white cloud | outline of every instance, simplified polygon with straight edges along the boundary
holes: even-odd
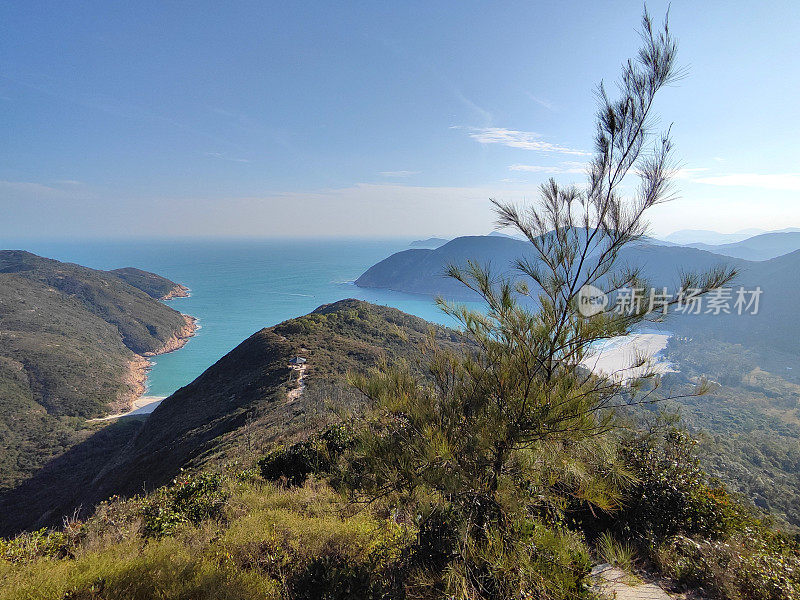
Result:
[[[465,105],[479,116],[480,116],[484,124],[488,126],[493,120],[493,116],[491,112],[483,108],[468,98],[458,90],[455,90],[456,97]]]
[[[575,161],[569,161],[563,162],[558,165],[549,166],[539,165],[514,164],[509,166],[509,170],[514,171],[519,171],[536,173],[557,174],[584,174],[586,171],[586,164]]]
[[[0,190],[4,189],[10,191],[34,194],[43,194],[48,195],[60,193],[60,190],[40,183],[30,182],[0,181]]]
[[[251,162],[249,159],[233,157],[230,157],[218,152],[206,152],[205,156],[218,159],[232,162],[247,163]]]
[[[95,197],[94,192],[79,181],[62,180],[51,183],[0,180],[0,214],[4,213],[2,203],[26,203],[36,201],[81,201],[90,199]]]
[[[532,100],[544,108],[550,111],[555,111],[556,109],[555,105],[551,102],[545,99],[530,93],[527,93],[527,96]]]
[[[710,185],[732,187],[743,187],[773,190],[800,191],[800,173],[768,174],[744,173],[730,174],[718,176],[704,177],[693,179],[693,182]]]
[[[543,152],[577,155],[590,155],[587,152],[569,148],[541,140],[542,135],[534,132],[530,132],[506,129],[507,128],[486,127],[488,128],[475,128],[471,129],[470,137],[482,144],[501,144],[510,147]]]
[[[678,179],[687,179],[692,180],[696,174],[708,171],[708,168],[700,167],[693,168],[681,168],[676,170],[671,173],[672,177]]]
[[[380,175],[384,177],[395,178],[401,178],[413,176],[422,173],[419,171],[400,170],[396,171],[386,171],[380,172]]]

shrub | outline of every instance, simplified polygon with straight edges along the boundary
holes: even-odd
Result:
[[[189,523],[196,525],[205,520],[219,517],[227,496],[223,488],[222,478],[219,474],[207,473],[200,473],[193,475],[182,475],[174,480],[171,486],[161,488],[145,499],[141,511],[143,521],[143,533],[145,537],[159,537],[173,534],[180,523]]]
[[[210,600],[273,600],[281,597],[276,582],[264,577],[256,577],[249,573],[232,571],[217,563],[173,537],[164,537],[142,546],[141,541],[128,540],[94,552],[81,553],[75,560],[40,560],[24,565],[14,565],[11,571],[0,570],[0,600],[130,600],[175,599]]]
[[[750,531],[749,533],[726,542],[711,540],[699,540],[677,535],[660,548],[657,557],[661,570],[682,584],[693,587],[701,586],[712,591],[714,596],[723,600],[786,600],[800,597],[800,549],[797,544],[779,535],[764,531]]]
[[[296,443],[290,446],[279,445],[262,458],[258,463],[262,476],[269,481],[282,481],[291,486],[298,486],[303,485],[310,474],[322,471],[327,468],[324,458],[310,441]]]
[[[459,532],[457,515],[451,507],[434,506],[422,512],[418,518],[418,531],[416,543],[413,550],[413,563],[434,570],[443,570],[458,554]]]
[[[335,426],[329,428],[319,435],[311,437],[309,440],[296,443],[288,446],[282,445],[277,446],[258,462],[261,474],[268,481],[281,481],[291,486],[302,486],[310,474],[329,473],[344,451],[352,445],[352,438],[344,426]]]
[[[0,538],[0,559],[14,563],[25,562],[42,557],[49,557],[62,558],[69,555],[75,542],[67,532],[53,531],[44,528],[37,531],[22,534],[12,539],[6,539]]]
[[[405,596],[400,578],[388,578],[387,582],[372,565],[353,563],[339,556],[323,556],[315,559],[302,570],[292,577],[289,586],[292,598],[299,600],[351,600],[355,598],[362,600],[403,599]]]
[[[624,445],[623,454],[625,461],[637,480],[625,494],[623,509],[614,515],[614,527],[624,537],[655,547],[670,537],[680,534],[720,538],[741,529],[750,518],[744,509],[733,500],[723,487],[711,485],[695,453],[695,442],[683,428],[671,427],[661,436],[650,434],[637,437]]]
[[[353,514],[329,486],[319,481],[310,481],[305,486],[286,489],[270,485],[248,488],[239,498],[245,513],[233,521],[214,543],[213,553],[217,560],[237,571],[259,573],[281,582],[291,598],[401,598],[405,568],[416,534],[415,529],[378,516],[368,509]]]
[[[576,600],[590,597],[586,580],[592,565],[587,547],[577,533],[558,527],[551,527],[539,521],[527,521],[515,527],[513,532],[486,531],[486,544],[467,544],[463,551],[463,560],[453,562],[448,572],[448,598],[468,599],[477,598],[524,598],[534,600]]]
[[[631,572],[635,556],[635,550],[629,543],[621,542],[614,539],[607,531],[599,536],[597,547],[600,557],[604,562],[620,568],[627,572]]]

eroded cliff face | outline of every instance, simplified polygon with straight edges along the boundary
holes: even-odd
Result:
[[[159,299],[165,301],[171,300],[177,298],[186,298],[190,297],[190,289],[184,285],[178,284]]]
[[[142,356],[149,357],[164,354],[177,350],[185,346],[189,339],[194,336],[198,328],[197,319],[189,315],[183,314],[184,324],[181,328],[168,338],[162,347],[153,352],[145,352]]]

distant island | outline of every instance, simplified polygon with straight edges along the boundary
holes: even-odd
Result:
[[[131,268],[101,271],[44,258],[25,251],[0,251],[0,404],[0,422],[3,451],[0,455],[0,489],[11,486],[28,476],[49,460],[85,439],[94,430],[85,420],[128,409],[144,391],[149,361],[145,358],[180,349],[196,331],[195,319],[172,309],[159,301],[186,296],[188,288],[155,274]]]
[[[446,244],[449,240],[442,238],[436,237],[432,237],[422,240],[417,240],[410,243],[408,247],[415,248],[423,248],[434,249]]]

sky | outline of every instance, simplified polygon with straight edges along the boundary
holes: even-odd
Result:
[[[90,2],[17,0],[0,3],[0,247],[3,238],[253,237],[422,237],[488,233],[494,227],[489,197],[525,204],[536,201],[538,186],[549,178],[580,183],[592,146],[597,83],[616,79],[621,63],[636,52],[642,4],[634,1],[584,2],[423,1],[391,2]],[[732,232],[746,228],[777,229],[800,226],[800,2],[776,2],[672,0],[670,26],[679,43],[679,61],[688,75],[661,93],[655,106],[662,128],[670,125],[681,167],[676,182],[679,199],[651,211],[652,231],[656,236],[687,228]],[[648,9],[659,21],[669,5],[649,1]]]

